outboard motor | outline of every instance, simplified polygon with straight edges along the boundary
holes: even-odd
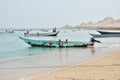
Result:
[[[96,40],[92,37],[90,40],[91,42],[95,42],[102,43],[100,41]]]

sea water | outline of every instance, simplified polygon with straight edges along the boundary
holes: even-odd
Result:
[[[0,80],[15,80],[28,79],[32,77],[34,77],[43,73],[54,70],[59,68],[66,67],[80,63],[85,62],[85,61],[94,59],[98,57],[104,56],[110,54],[111,54],[116,51],[119,50],[120,46],[120,39],[119,37],[105,38],[96,38],[96,39],[101,41],[101,43],[97,43],[93,46],[95,47],[81,48],[50,48],[36,47],[32,47],[20,39],[18,38],[24,36],[24,31],[15,31],[15,33],[13,34],[6,33],[0,34]],[[30,38],[34,39],[53,40],[57,40],[62,39],[60,40],[65,41],[67,38],[68,40],[69,41],[85,41],[83,42],[90,41],[91,35],[90,37],[89,33],[97,33],[96,30],[68,30],[62,29],[64,30],[60,30],[60,32],[57,36],[53,37],[27,37]]]

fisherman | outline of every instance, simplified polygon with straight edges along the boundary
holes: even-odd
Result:
[[[66,43],[68,43],[68,39],[66,39]]]
[[[37,35],[41,34],[37,32]]]
[[[57,27],[53,28],[53,32],[56,32],[56,28]]]
[[[60,38],[58,42],[59,46],[60,46],[62,42]]]
[[[58,42],[61,43],[62,42],[60,38]]]
[[[29,30],[28,31],[27,29],[26,34],[29,34]]]

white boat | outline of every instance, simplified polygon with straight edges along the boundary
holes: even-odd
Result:
[[[101,38],[114,37],[120,37],[120,34],[89,34],[95,38]]]
[[[37,36],[35,37],[44,36],[57,36],[57,34],[61,31],[55,31],[57,32],[53,32],[41,33],[36,32],[38,33],[24,33],[24,36],[28,37],[32,37]]]
[[[119,34],[120,36],[120,31],[98,31],[100,30],[96,31],[99,32],[101,34],[116,34],[114,35]]]

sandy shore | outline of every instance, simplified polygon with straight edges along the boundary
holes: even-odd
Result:
[[[118,52],[117,52],[111,55],[105,56],[104,57],[95,59],[96,60],[89,61],[85,63],[83,63],[79,65],[65,68],[63,68],[59,70],[54,71],[44,75],[41,75],[34,77],[29,78],[29,80],[120,80],[120,51]]]

